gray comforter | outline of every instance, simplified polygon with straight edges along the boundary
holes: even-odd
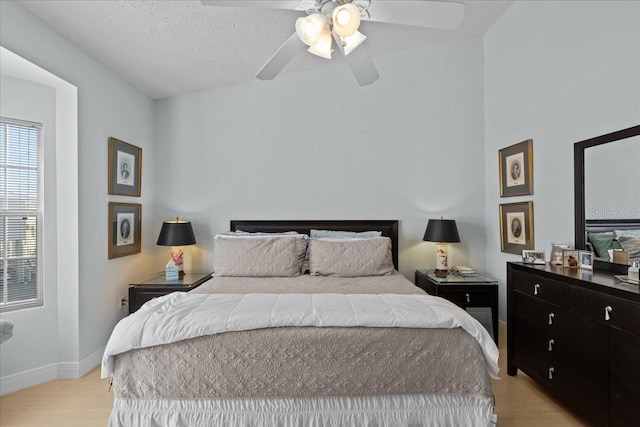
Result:
[[[297,328],[274,328],[226,333],[185,340],[177,343],[130,351],[117,357],[113,381],[115,396],[119,398],[162,398],[183,399],[198,398],[271,397],[365,396],[399,394],[458,394],[492,399],[490,380],[481,351],[475,340],[462,329],[358,328]],[[191,292],[203,293],[423,293],[400,274],[389,276],[358,278],[340,278],[309,276],[273,279],[216,277]]]

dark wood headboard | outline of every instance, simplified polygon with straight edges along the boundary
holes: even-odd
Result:
[[[290,221],[284,220],[260,220],[256,221],[252,220],[230,220],[230,231],[240,230],[250,232],[277,232],[296,231],[303,234],[310,234],[311,229],[359,232],[370,231],[381,231],[382,235],[390,238],[392,243],[392,252],[393,262],[396,270],[398,270],[398,220],[294,220]]]

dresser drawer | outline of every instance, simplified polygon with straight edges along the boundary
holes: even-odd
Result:
[[[487,290],[469,290],[468,288],[465,290],[459,290],[452,287],[443,287],[438,294],[440,296],[447,299],[456,304],[461,306],[476,305],[474,306],[490,305],[493,303],[493,299],[495,295],[495,292]]]
[[[608,388],[599,386],[595,386],[578,378],[566,369],[560,366],[554,366],[554,371],[551,379],[547,379],[547,383],[550,387],[564,398],[566,398],[583,411],[587,413],[597,421],[599,425],[608,425],[609,415],[609,397]]]
[[[611,365],[611,392],[614,393],[625,400],[636,406],[640,406],[640,372],[628,368],[619,363],[614,361]]]
[[[590,350],[606,355],[609,353],[609,327],[592,319],[586,317],[552,305],[546,304],[547,312],[544,318],[547,322],[549,329]]]
[[[611,398],[611,420],[610,427],[623,427],[636,426],[640,417],[640,407],[632,404],[618,396],[612,393]]]
[[[520,316],[524,317],[541,325],[547,325],[548,321],[546,318],[547,312],[546,307],[546,303],[538,299],[524,294],[520,292],[514,292],[514,311]]]
[[[622,362],[623,364],[640,372],[640,336],[628,334],[616,328],[611,328],[611,359]]]
[[[640,334],[640,304],[638,304],[618,298],[590,291],[572,286],[569,291],[570,301],[570,309],[591,318],[610,325],[617,327],[635,334]]]
[[[533,274],[516,271],[514,274],[514,288],[519,291],[536,298],[553,303],[566,308],[568,301],[568,288],[567,284]]]

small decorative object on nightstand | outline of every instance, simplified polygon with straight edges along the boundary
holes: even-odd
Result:
[[[493,336],[496,346],[498,343],[498,284],[496,280],[491,278],[480,275],[461,275],[451,274],[444,278],[437,277],[433,270],[416,270],[415,275],[415,284],[430,295],[439,296],[448,300],[465,309],[472,307],[487,307],[491,308]]]
[[[184,252],[180,246],[192,245],[196,243],[195,237],[193,231],[190,221],[179,220],[177,217],[175,221],[164,221],[156,245],[171,246],[172,257],[167,266],[166,276],[167,280],[174,279],[174,271],[171,267],[177,267],[179,277],[183,277],[185,273],[183,269],[184,262],[183,257]]]
[[[435,275],[438,277],[446,277],[448,273],[448,264],[447,243],[451,243],[460,242],[460,238],[458,232],[455,220],[444,220],[441,216],[441,219],[429,219],[423,239],[425,241],[436,242],[437,253]]]
[[[192,290],[209,280],[212,276],[212,272],[206,273],[189,273],[185,274],[179,280],[171,281],[166,280],[165,272],[160,272],[152,277],[140,282],[130,284],[129,289],[129,314],[136,311],[146,302],[154,298],[162,296],[176,291],[185,292]]]

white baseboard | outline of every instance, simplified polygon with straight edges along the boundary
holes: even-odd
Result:
[[[0,397],[4,395],[40,384],[58,379],[78,379],[85,375],[100,364],[105,347],[103,347],[88,356],[77,362],[60,362],[13,374],[0,378]]]
[[[78,379],[85,375],[97,366],[101,364],[102,356],[106,347],[102,347],[93,353],[78,362],[58,362],[58,379]]]
[[[58,379],[58,364],[52,364],[40,367],[10,375],[0,378],[0,397],[19,390]]]

